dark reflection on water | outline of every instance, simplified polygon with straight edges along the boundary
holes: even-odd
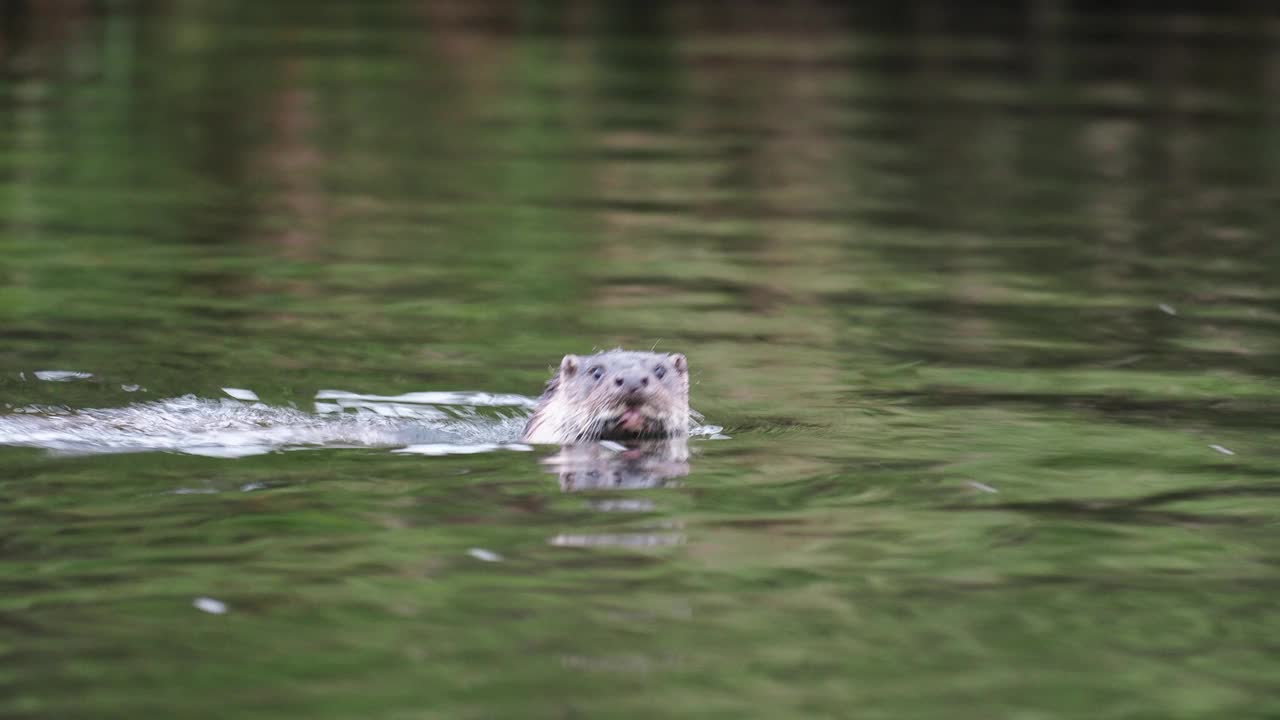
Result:
[[[1225,488],[1185,489],[1120,500],[1057,500],[989,504],[980,508],[970,507],[961,508],[994,511],[1010,510],[1051,515],[1058,515],[1128,524],[1167,523],[1185,525],[1223,523],[1236,524],[1271,523],[1271,518],[1230,515],[1221,515],[1163,510],[1162,506],[1174,503],[1209,499],[1241,497],[1263,499],[1280,495],[1280,484],[1265,485],[1241,485]]]
[[[559,476],[561,490],[569,491],[660,488],[690,472],[688,441],[682,437],[667,440],[638,442],[626,444],[610,443],[565,446],[544,462]]]
[[[0,2],[0,432],[61,423],[59,446],[0,447],[0,714],[18,717],[688,717],[1006,717],[1271,717],[1280,713],[1273,686],[1279,456],[1273,444],[1280,309],[1280,17],[1268,3],[941,2],[842,3],[188,2]],[[564,353],[652,346],[690,356],[693,404],[732,439],[690,438],[687,457],[667,446],[510,449],[524,405],[499,412],[477,397],[529,397]],[[467,402],[422,408],[411,393],[462,393]],[[461,436],[399,434],[441,422]],[[261,400],[226,400],[225,388],[252,388]]]

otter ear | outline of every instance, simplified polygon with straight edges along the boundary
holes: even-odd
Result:
[[[678,372],[683,373],[687,372],[687,361],[685,355],[679,353],[669,354],[674,367]]]
[[[579,364],[580,358],[575,355],[565,355],[560,365],[560,374],[565,377],[571,377],[576,374],[579,368]]]

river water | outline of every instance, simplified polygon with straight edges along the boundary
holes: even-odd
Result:
[[[1235,10],[1194,2],[1157,14],[1137,5],[1039,0],[981,12],[938,0],[850,9],[830,2],[771,3],[87,2],[7,2],[0,29],[0,715],[18,718],[811,718],[1262,718],[1279,716],[1280,430],[1280,18],[1263,3]],[[592,448],[574,462],[610,472],[567,478],[564,452],[518,444],[519,425],[561,355],[620,346],[687,354],[700,424],[687,461],[623,464],[619,448]]]

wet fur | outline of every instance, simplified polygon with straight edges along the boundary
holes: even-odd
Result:
[[[614,350],[590,356],[565,356],[558,371],[548,382],[535,411],[526,424],[522,437],[523,442],[535,444],[567,444],[605,439],[620,440],[687,436],[689,425],[687,361],[683,355]],[[631,395],[629,406],[623,392],[613,382],[619,375],[633,380],[644,375],[649,383],[642,389],[641,402]],[[618,419],[626,407],[632,407],[643,417],[645,425],[639,432],[618,427]],[[605,375],[599,380],[592,378],[591,369],[597,366],[601,367]],[[667,373],[658,379],[652,370],[660,364]]]

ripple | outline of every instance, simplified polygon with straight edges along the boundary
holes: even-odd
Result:
[[[532,409],[537,406],[537,399],[515,394],[498,394],[476,391],[448,391],[414,392],[391,396],[363,394],[338,390],[321,390],[316,393],[315,400],[336,400],[339,404],[352,401],[405,403],[439,405],[455,405],[477,407],[520,407]]]
[[[350,408],[309,413],[297,409],[247,401],[248,393],[239,393],[245,400],[199,398],[191,395],[113,408],[70,409],[52,406],[28,406],[15,409],[14,414],[0,416],[0,445],[38,447],[62,455],[108,454],[138,452],[169,452],[219,458],[236,458],[304,448],[401,448],[403,452],[433,455],[485,452],[508,447],[526,449],[512,445],[524,418],[488,418],[474,413],[474,408],[464,405],[453,408],[457,416],[424,405],[408,413],[400,402],[384,403],[362,400]],[[431,397],[457,400],[469,396],[464,393],[432,393]]]
[[[37,379],[48,382],[70,382],[78,380],[85,380],[94,378],[93,373],[75,371],[55,370],[46,370],[42,371],[34,371],[34,374]]]
[[[245,388],[224,387],[227,398],[212,399],[189,395],[111,408],[76,408],[59,405],[26,405],[0,416],[0,445],[42,448],[59,455],[85,455],[142,452],[168,452],[219,458],[238,458],[289,450],[316,448],[386,448],[398,453],[435,456],[533,450],[518,440],[529,411],[538,401],[527,396],[473,391],[437,391],[382,395],[336,390],[317,391],[312,413],[290,406],[275,406],[262,402],[256,392]],[[694,422],[690,435],[714,439],[724,439],[719,426]]]

